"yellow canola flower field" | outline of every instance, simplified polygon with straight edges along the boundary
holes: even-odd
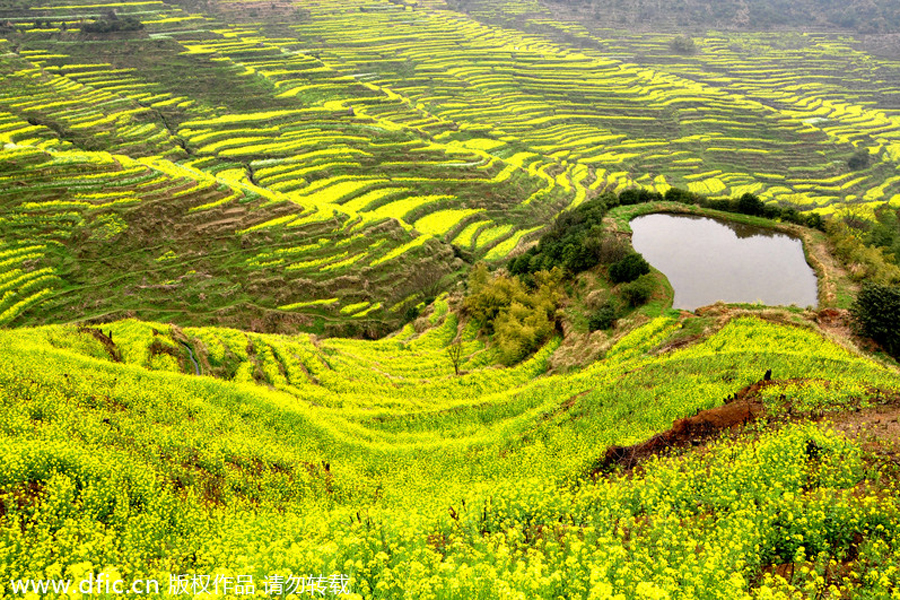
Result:
[[[0,570],[4,582],[57,578],[78,581],[101,572],[121,580],[152,579],[161,582],[160,598],[180,576],[242,577],[263,589],[278,577],[320,576],[344,581],[347,597],[366,598],[717,598],[758,599],[826,595],[833,585],[845,595],[887,597],[898,581],[899,499],[857,442],[821,424],[792,422],[708,443],[703,451],[649,459],[630,475],[604,471],[601,458],[607,444],[632,444],[668,427],[673,419],[719,403],[736,389],[758,380],[765,365],[778,375],[760,398],[773,410],[840,411],[900,390],[898,373],[831,342],[812,329],[768,322],[752,317],[735,318],[693,345],[662,353],[657,350],[681,330],[683,322],[664,316],[636,328],[607,352],[607,358],[567,375],[546,374],[555,341],[518,366],[493,368],[490,351],[469,327],[462,331],[463,374],[456,376],[445,351],[460,331],[456,317],[440,298],[425,332],[409,327],[393,337],[372,341],[258,334],[219,328],[178,328],[156,323],[122,321],[103,325],[122,355],[118,363],[96,336],[68,325],[0,331],[0,502],[0,534],[7,549]],[[825,576],[840,563],[857,570],[859,578]],[[361,301],[342,310],[359,315],[378,306]],[[775,565],[795,565],[792,579],[778,576]],[[188,348],[203,373],[194,376]]]
[[[421,232],[436,236],[440,236],[452,229],[461,221],[465,218],[471,215],[483,212],[483,209],[453,209],[449,210],[436,211],[418,220],[414,223],[414,227]]]
[[[606,472],[605,447],[643,441],[671,426],[672,420],[715,406],[771,369],[778,380],[759,395],[773,414],[861,412],[899,393],[897,372],[806,329],[746,317],[713,323],[692,341],[683,319],[661,316],[604,345],[603,360],[566,374],[550,373],[558,338],[515,367],[498,368],[496,351],[451,312],[445,297],[425,308],[413,294],[389,309],[427,311],[395,336],[373,341],[262,334],[131,321],[102,323],[109,339],[68,325],[0,331],[0,586],[42,577],[154,577],[166,588],[173,576],[253,577],[262,596],[273,575],[346,575],[351,599],[891,598],[900,587],[897,477],[889,458],[823,424],[781,423],[646,461],[630,473]],[[239,234],[272,240],[272,247],[234,259],[253,269],[254,287],[271,273],[300,271],[307,301],[277,300],[270,305],[316,330],[336,318],[379,320],[379,297],[358,294],[354,271],[422,255],[443,235],[491,260],[501,260],[548,221],[545,207],[575,207],[594,192],[640,185],[663,192],[672,184],[710,195],[751,193],[831,214],[857,200],[865,217],[880,205],[897,203],[898,118],[852,92],[866,73],[890,72],[890,64],[864,55],[848,40],[822,34],[762,37],[710,34],[698,39],[698,53],[648,66],[613,57],[668,55],[669,34],[604,39],[579,24],[557,22],[533,1],[480,7],[483,22],[504,11],[583,40],[579,52],[544,37],[483,24],[436,1],[309,2],[302,22],[274,29],[251,23],[190,32],[200,19],[157,1],[51,6],[52,11],[136,10],[164,44],[184,44],[184,58],[257,86],[263,107],[232,114],[234,98],[194,99],[141,80],[141,69],[114,69],[107,63],[84,64],[41,50],[20,49],[5,60],[28,61],[0,91],[5,106],[115,149],[116,153],[54,152],[54,167],[92,163],[104,172],[73,174],[66,182],[87,190],[73,199],[26,200],[21,208],[71,219],[80,210],[117,209],[139,194],[106,190],[107,184],[134,179],[153,193],[158,174],[179,183],[166,200],[226,191],[191,208],[192,216],[258,195],[271,207],[293,200],[309,209],[289,216],[279,211],[245,223]],[[53,299],[60,283],[52,270],[31,267],[55,249],[29,241],[23,248],[0,248],[0,326]],[[54,130],[5,112],[0,130],[4,160],[29,162],[41,148],[65,150]],[[172,138],[138,105],[177,116],[179,136],[204,155],[183,163],[141,143],[152,134]],[[361,251],[355,228],[390,218],[418,231],[374,255],[383,238]],[[803,42],[810,54],[807,80],[773,64],[777,52],[803,67],[784,46]],[[854,148],[867,148],[875,164],[861,173],[843,173]],[[328,221],[349,234],[332,244],[306,226]],[[352,294],[314,288],[324,279],[345,277]],[[162,266],[191,254],[154,248]],[[890,82],[871,81],[872,97],[890,97]],[[127,230],[124,221],[108,217],[109,238]],[[17,88],[29,79],[41,95]],[[849,57],[845,72],[831,54]]]

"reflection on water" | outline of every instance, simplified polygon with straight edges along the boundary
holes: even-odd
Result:
[[[673,307],[690,310],[720,301],[731,302],[759,302],[769,305],[817,306],[817,281],[813,271],[806,262],[800,240],[784,234],[744,224],[720,221],[704,217],[662,214],[651,214],[633,219],[630,223],[633,233],[633,246],[652,265],[667,276],[675,291]]]

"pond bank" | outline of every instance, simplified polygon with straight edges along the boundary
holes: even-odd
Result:
[[[807,263],[800,238],[766,228],[695,215],[654,213],[637,217],[630,222],[632,230],[632,246],[656,269],[667,277],[675,290],[673,308],[692,311],[718,302],[807,307],[815,308],[817,304],[818,281],[815,272]]]
[[[806,261],[816,274],[817,281],[818,308],[849,308],[859,287],[850,278],[848,273],[830,251],[827,237],[823,232],[793,224],[779,222],[759,217],[727,212],[678,203],[661,201],[642,204],[616,207],[610,211],[604,221],[604,227],[608,231],[631,238],[632,232],[629,222],[636,217],[654,213],[693,215],[755,226],[796,237],[801,240]]]

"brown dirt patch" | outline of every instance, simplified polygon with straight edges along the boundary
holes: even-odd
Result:
[[[782,385],[794,380],[763,380],[746,387],[727,399],[722,406],[698,412],[693,416],[676,420],[670,429],[632,446],[610,446],[588,473],[591,477],[610,472],[618,466],[629,471],[651,456],[664,454],[671,449],[702,445],[716,438],[724,432],[735,430],[760,418],[772,418],[759,398],[759,391],[770,385]],[[880,404],[864,408],[857,406],[838,413],[828,413],[825,418],[820,415],[794,414],[788,409],[788,419],[794,421],[813,420],[829,426],[848,437],[859,441],[863,450],[886,457],[900,467],[900,393],[872,388],[870,400]]]
[[[122,362],[121,353],[115,344],[112,339],[112,331],[108,334],[104,333],[102,330],[85,326],[83,326],[78,329],[79,332],[91,335],[96,339],[101,342],[113,361],[118,362]]]
[[[644,442],[627,447],[612,446],[607,449],[602,460],[597,463],[591,471],[591,476],[610,471],[618,465],[626,469],[631,469],[650,456],[660,454],[672,448],[701,445],[726,430],[732,430],[747,424],[764,415],[766,411],[762,402],[758,398],[758,392],[761,388],[776,383],[775,381],[760,381],[739,391],[722,406],[711,409],[700,411],[694,416],[675,420],[671,429],[656,435]]]
[[[858,439],[864,450],[876,452],[882,450],[887,446],[892,447],[900,443],[900,405],[895,397],[890,404],[852,411],[839,414],[830,418],[828,422],[836,430],[851,438]]]
[[[679,349],[700,341],[704,336],[698,334],[667,341],[653,350],[653,354],[661,354]]]
[[[41,501],[45,487],[43,481],[31,480],[26,482],[22,482],[12,490],[10,494],[0,497],[0,517],[4,517],[14,506],[17,511],[30,510],[37,506]]]

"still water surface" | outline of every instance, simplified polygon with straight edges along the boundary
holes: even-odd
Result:
[[[814,272],[806,262],[801,241],[797,238],[758,227],[694,216],[662,214],[652,214],[635,218],[629,223],[633,231],[632,245],[652,265],[666,276],[674,288],[674,308],[690,310],[717,302],[759,302],[769,305],[817,306],[817,280]]]

